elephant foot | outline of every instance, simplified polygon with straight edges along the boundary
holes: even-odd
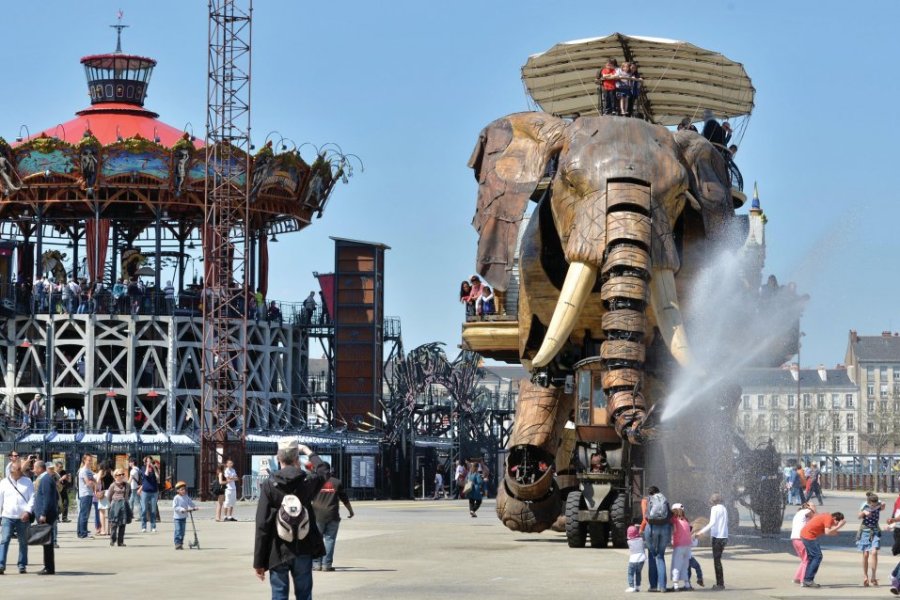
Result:
[[[498,490],[496,501],[496,509],[498,517],[507,528],[513,531],[529,533],[539,533],[553,526],[557,521],[561,513],[561,502],[558,490],[554,484],[546,497],[533,501],[526,501],[512,496],[505,483]]]
[[[555,532],[564,533],[566,529],[566,518],[565,514],[561,514],[551,526],[550,529]]]

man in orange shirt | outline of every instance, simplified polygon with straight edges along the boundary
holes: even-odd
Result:
[[[807,566],[801,587],[810,587],[817,588],[821,587],[814,579],[823,558],[820,544],[818,538],[823,535],[835,535],[846,523],[844,515],[838,511],[830,514],[826,513],[818,514],[809,519],[801,531],[801,538],[807,553]]]

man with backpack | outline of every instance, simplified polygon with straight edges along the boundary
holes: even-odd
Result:
[[[130,457],[128,462],[129,464],[129,479],[130,495],[129,499],[130,507],[134,514],[136,507],[135,505],[139,504],[140,495],[137,493],[143,482],[143,472],[137,466],[137,462],[134,457]]]
[[[671,509],[668,501],[656,486],[649,486],[648,495],[644,517],[647,523],[644,535],[649,557],[648,563],[649,591],[665,592],[667,583],[665,557],[665,551],[672,538]]]
[[[277,457],[281,468],[261,485],[256,518],[256,528],[253,567],[258,578],[263,581],[268,570],[273,600],[288,600],[290,587],[289,578],[293,578],[296,598],[312,598],[312,561],[325,555],[324,539],[317,526],[311,503],[328,478],[328,469],[318,456],[305,445],[299,445],[296,439],[279,440]],[[300,466],[299,452],[309,456],[309,473]]]

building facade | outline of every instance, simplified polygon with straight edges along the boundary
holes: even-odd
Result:
[[[850,330],[845,358],[848,374],[858,387],[860,400],[861,452],[868,455],[894,455],[900,450],[900,334],[886,331],[877,336],[859,336],[856,330]]]
[[[800,369],[795,363],[789,368],[748,369],[742,372],[739,382],[743,391],[736,424],[750,446],[772,439],[778,451],[787,456],[801,456],[808,460],[814,460],[818,457],[857,454],[860,450],[860,414],[859,391],[846,368],[827,369],[823,366],[813,369]]]

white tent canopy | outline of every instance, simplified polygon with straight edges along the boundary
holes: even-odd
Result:
[[[637,61],[642,78],[648,116],[653,122],[664,125],[676,125],[686,116],[695,121],[700,120],[705,110],[711,110],[719,119],[748,115],[753,109],[755,91],[743,65],[715,52],[681,41],[649,37],[629,36],[616,33],[608,36],[560,43],[545,52],[531,56],[522,68],[522,77],[529,94],[544,111],[558,115],[598,115],[598,91],[595,79],[608,58],[616,58],[620,64],[625,60]]]

